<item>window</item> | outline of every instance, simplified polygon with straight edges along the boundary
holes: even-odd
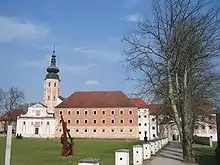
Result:
[[[132,114],[132,111],[129,111],[129,114]]]
[[[76,120],[76,123],[79,124],[79,120]]]
[[[131,132],[134,130],[130,129],[130,133]]]
[[[102,129],[102,132],[105,132],[105,129]]]
[[[55,101],[55,96],[53,98]]]
[[[111,120],[111,123],[114,123],[114,120]]]
[[[23,122],[24,125],[27,123]]]
[[[78,128],[77,130],[76,128],[76,132],[79,132]]]
[[[198,125],[197,126],[196,124],[195,129],[198,129]]]
[[[155,130],[155,127],[153,125],[152,129]]]
[[[154,135],[153,133],[153,137],[156,137],[155,133]]]
[[[40,110],[36,110],[36,116],[40,116]]]
[[[92,121],[95,123],[93,124],[96,124],[96,120]]]
[[[50,96],[48,96],[48,100],[50,100]]]
[[[105,122],[105,120],[102,120],[103,125]]]
[[[141,126],[141,123],[139,123],[139,126]]]
[[[49,125],[49,122],[47,122],[47,125]]]
[[[48,84],[49,88],[50,86],[50,81]]]
[[[85,129],[85,132],[87,132],[87,129]]]
[[[113,132],[114,132],[114,129],[110,130]]]
[[[56,87],[56,83],[54,83],[54,87]]]
[[[93,132],[96,132],[96,129],[94,129]]]
[[[103,116],[105,113],[105,111],[102,111]]]
[[[68,120],[68,123],[70,123],[70,120]]]
[[[62,111],[60,111],[61,116],[62,115]]]
[[[141,132],[138,133],[141,134]]]
[[[120,123],[123,124],[123,120],[120,120]]]
[[[79,111],[77,111],[77,115],[79,115]]]
[[[96,115],[96,111],[94,111],[94,115]]]
[[[131,123],[132,123],[132,120],[128,121]]]
[[[144,118],[147,118],[146,114],[145,116],[144,114]]]
[[[114,113],[114,111],[111,111],[112,116]]]
[[[120,132],[123,132],[123,129],[121,129]]]
[[[209,125],[209,129],[212,129],[213,128],[212,125]]]
[[[206,126],[202,125],[202,129],[205,129],[205,127]]]
[[[155,118],[152,118],[153,123],[155,120]]]
[[[63,130],[59,129],[60,132]]]
[[[89,114],[88,113],[88,111],[85,111],[85,115]]]
[[[123,111],[120,111],[120,114],[123,114]]]
[[[89,121],[85,120],[85,124],[86,123]]]
[[[71,111],[68,111],[69,116],[71,113]]]
[[[62,123],[62,120],[60,120],[60,123]]]
[[[141,115],[139,115],[139,118],[141,118]]]

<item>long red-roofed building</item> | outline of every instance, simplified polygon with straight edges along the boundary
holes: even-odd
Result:
[[[139,138],[138,123],[138,108],[123,92],[119,91],[95,91],[91,92],[76,92],[74,93],[57,106],[55,107],[56,129],[56,136],[59,138],[62,132],[61,130],[60,115],[62,114],[68,126],[73,137],[86,138],[126,138],[137,139]]]

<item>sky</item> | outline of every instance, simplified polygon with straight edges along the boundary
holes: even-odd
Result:
[[[121,54],[124,46],[121,40],[124,34],[134,28],[137,22],[143,19],[143,17],[150,17],[151,13],[151,0],[56,0],[21,0],[17,1],[13,0],[1,0],[0,11],[0,78],[1,76],[0,86],[4,91],[13,86],[17,87],[24,91],[26,101],[29,102],[43,101],[43,86],[46,73],[46,69],[49,63],[54,43],[56,46],[56,52],[58,65],[60,69],[61,88],[61,95],[66,97],[76,91],[97,90],[121,90],[127,93],[132,93],[135,88],[135,84],[126,80],[126,70],[122,63],[123,58]],[[213,4],[217,4],[217,0],[213,0]]]

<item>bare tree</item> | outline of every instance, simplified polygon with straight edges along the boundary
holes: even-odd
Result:
[[[182,144],[184,161],[189,162],[194,161],[192,153],[192,144],[194,129],[197,120],[196,116],[204,104],[212,104],[217,92],[219,85],[219,75],[216,71],[213,62],[219,55],[220,51],[220,24],[217,15],[216,9],[205,9],[204,6],[207,6],[206,0],[164,0],[164,3],[155,0],[153,4],[153,13],[154,19],[140,22],[135,30],[131,34],[125,35],[124,40],[130,47],[124,51],[124,56],[129,70],[134,71],[138,73],[138,84],[139,90],[138,94],[146,97],[150,95],[157,101],[171,107],[173,119],[179,131]]]
[[[3,111],[7,114],[7,119],[6,119],[9,125],[11,122],[11,117],[10,113],[13,109],[17,109],[18,108],[23,104],[24,100],[24,94],[21,90],[17,89],[19,88],[11,87],[8,91],[3,93],[2,98],[2,107]]]

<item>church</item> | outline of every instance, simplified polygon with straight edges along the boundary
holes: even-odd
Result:
[[[159,130],[157,124],[155,116],[150,113],[149,106],[140,98],[129,98],[123,91],[101,91],[75,92],[67,98],[62,97],[60,94],[60,84],[59,69],[56,64],[56,59],[55,50],[53,50],[50,65],[47,69],[47,73],[44,80],[44,92],[43,103],[38,102],[30,106],[26,114],[20,115],[17,119],[17,125],[16,134],[21,135],[24,137],[47,138],[60,137],[62,133],[62,128],[60,118],[62,114],[70,131],[71,136],[75,138],[94,138],[117,139],[139,139],[143,140],[145,136],[149,139],[154,139],[158,137]]]
[[[44,80],[44,101],[42,104],[41,102],[33,103],[28,109],[27,113],[21,115],[17,117],[16,134],[20,135],[20,134],[24,137],[48,138],[54,137],[55,133],[55,122],[54,111],[54,107],[60,103],[61,103],[64,98],[63,97],[59,95],[60,91],[59,85],[60,81],[58,73],[59,73],[59,69],[56,65],[56,59],[55,50],[53,50],[53,53],[51,59],[51,63],[49,67],[47,68],[47,72],[46,76]]]

